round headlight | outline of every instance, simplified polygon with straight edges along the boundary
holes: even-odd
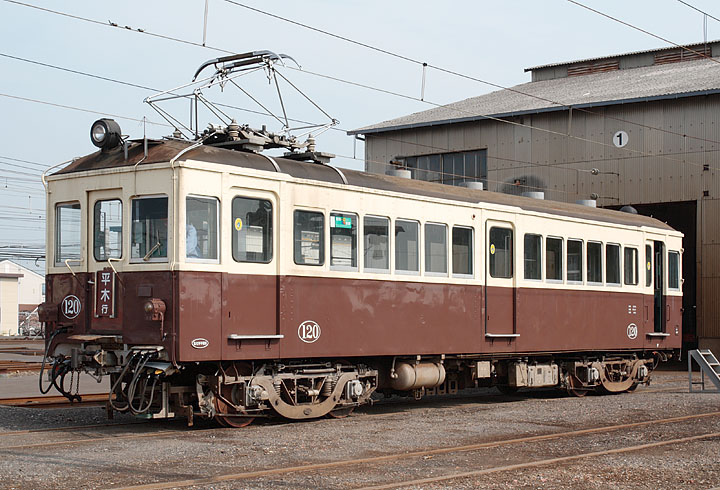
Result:
[[[107,150],[116,147],[121,141],[121,130],[119,125],[114,120],[105,118],[96,121],[91,127],[90,135],[92,143],[103,150]]]

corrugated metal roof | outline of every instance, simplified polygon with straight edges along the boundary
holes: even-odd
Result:
[[[523,69],[525,72],[547,68],[583,63],[608,59],[623,58],[643,54],[654,53],[679,49],[677,46],[667,46],[665,47],[631,52],[583,59],[571,61],[559,62],[531,67]],[[720,43],[720,40],[714,40],[712,41],[684,45],[683,48],[687,48],[693,50],[704,47],[706,45],[710,46],[715,43]]]
[[[531,82],[479,96],[350,131],[347,134],[369,134],[387,131],[486,119],[490,117],[507,117],[548,111],[565,110],[570,106],[577,108],[714,94],[720,92],[720,57],[686,62],[658,65],[578,76]],[[557,101],[563,104],[553,104],[547,100]]]

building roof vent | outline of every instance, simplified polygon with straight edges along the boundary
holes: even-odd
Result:
[[[545,193],[541,191],[529,191],[527,192],[523,192],[522,195],[524,197],[543,200],[545,199]]]
[[[582,200],[577,200],[576,203],[577,204],[590,207],[597,207],[597,201],[593,199],[580,199]]]
[[[470,181],[466,181],[459,184],[460,187],[464,187],[469,189],[478,190],[484,190],[484,186],[482,182]]]

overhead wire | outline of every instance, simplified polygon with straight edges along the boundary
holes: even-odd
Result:
[[[533,129],[564,137],[575,139],[588,143],[596,144],[608,147],[613,148],[613,145],[575,136],[560,132],[523,124],[487,115],[480,115],[456,108],[447,107],[453,104],[440,104],[383,89],[314,72],[309,72],[305,70],[299,70],[304,73],[308,73],[312,75],[317,76],[367,89],[424,103],[440,107],[448,108],[457,112],[467,112],[475,117],[489,119],[508,124],[512,124],[529,129]],[[117,25],[109,24],[91,19],[48,9],[21,2],[14,0],[3,0],[7,2],[33,8],[55,14],[62,15],[76,19],[95,23],[101,25],[109,25],[113,27],[118,27]],[[287,19],[276,16],[280,19],[298,24],[342,39],[351,42],[388,54],[415,62],[420,61],[406,57],[340,36]],[[141,30],[136,30],[128,27],[127,29],[133,32],[139,32],[154,35],[161,38],[193,45],[199,47],[230,53],[232,52],[211,46],[195,43],[177,38],[151,33]],[[560,105],[564,107],[572,107],[564,104],[545,99],[529,94],[471,77],[458,73],[453,73],[455,74],[481,82],[496,86],[503,89],[517,92],[524,95],[537,98]],[[635,152],[640,154],[657,158],[668,159],[664,156],[651,154],[637,150],[625,149],[625,151]],[[675,162],[699,166],[700,164],[677,159],[669,159]],[[113,116],[116,117],[138,121],[138,119],[119,116]],[[649,126],[644,126],[650,129],[663,130],[662,128],[656,128]],[[274,15],[257,9],[253,9],[268,15]],[[43,101],[38,101],[31,99],[24,99],[29,101],[43,103]],[[682,134],[683,137],[697,138],[690,135]],[[70,107],[66,107],[77,110],[83,110],[78,108]],[[440,69],[440,68],[433,65],[433,68]],[[442,69],[444,71],[451,72],[453,71]],[[62,106],[50,103],[50,105]],[[247,7],[244,4],[239,6]],[[286,68],[294,69],[291,66]],[[630,121],[627,121],[632,124],[636,124]],[[237,4],[239,2],[229,2]],[[88,112],[97,112],[85,110]],[[23,99],[19,97],[14,98]]]
[[[700,9],[694,6],[689,3],[682,0],[676,0],[680,3],[698,12],[703,14],[708,17],[719,22],[720,22],[719,18],[712,15],[707,12]]]

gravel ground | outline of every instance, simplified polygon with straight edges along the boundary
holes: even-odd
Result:
[[[188,429],[181,420],[140,422],[126,415],[107,422],[103,408],[38,409],[0,407],[0,489],[117,488],[161,482],[191,481],[189,485],[163,488],[253,489],[276,488],[298,489],[371,487],[390,484],[395,488],[516,488],[539,489],[572,488],[712,488],[720,485],[720,436],[606,455],[606,451],[699,435],[720,433],[720,395],[688,393],[685,372],[656,371],[653,385],[630,394],[573,398],[553,391],[523,392],[507,397],[493,390],[469,390],[453,396],[426,398],[418,402],[403,398],[389,398],[341,420],[325,419],[303,422],[263,421],[242,429],[221,429],[207,423]],[[714,416],[533,441],[402,457],[386,461],[371,461],[314,470],[295,470],[243,479],[247,472],[284,468],[471,445],[613,425],[718,411]],[[574,460],[549,461],[589,453],[600,453]],[[455,477],[436,481],[421,481],[440,477]],[[529,462],[544,462],[527,468]]]

